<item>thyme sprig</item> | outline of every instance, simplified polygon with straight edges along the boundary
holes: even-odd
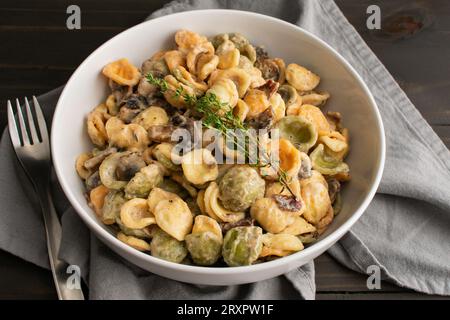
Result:
[[[174,92],[174,97],[182,97],[185,103],[203,115],[202,124],[204,127],[217,130],[226,137],[228,141],[233,141],[234,145],[242,152],[247,160],[250,157],[248,149],[237,142],[238,138],[234,131],[237,129],[247,133],[248,128],[240,119],[235,116],[227,103],[221,102],[214,93],[209,92],[199,98],[194,95],[190,95],[184,91],[183,87],[179,86]],[[270,161],[270,157],[265,151],[262,155],[263,159],[257,158],[257,163],[253,166],[264,167],[272,167],[277,173],[279,183],[290,192],[295,199],[297,198],[295,194],[291,189],[289,185],[290,182],[286,172],[277,164],[275,165]],[[156,78],[149,72],[146,77],[149,83],[158,87],[163,94],[169,90],[169,84],[164,79]],[[249,139],[254,139],[257,146],[261,145],[258,138],[251,135],[247,135]]]

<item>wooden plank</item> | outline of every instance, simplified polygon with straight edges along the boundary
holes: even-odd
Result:
[[[391,293],[393,292],[383,293],[366,292],[360,293],[352,292],[336,293],[319,293],[315,296],[317,300],[450,300],[450,298],[442,296],[434,295],[427,295],[422,293],[414,292],[401,292]]]
[[[66,27],[66,22],[68,15],[65,8],[59,9],[42,9],[38,10],[26,9],[11,9],[5,8],[0,10],[0,19],[3,30],[6,26],[9,28],[13,27],[18,28],[27,26],[40,27],[53,27],[67,30]],[[98,28],[105,27],[121,29],[130,27],[144,20],[148,15],[148,11],[116,11],[82,10],[81,17],[81,29],[96,27]]]
[[[6,65],[34,66],[35,65],[43,66],[48,65],[69,68],[73,68],[77,66],[96,48],[119,32],[119,30],[115,31],[101,30],[89,30],[71,31],[55,29],[56,30],[34,30],[33,28],[26,30],[16,30],[0,31],[0,43],[2,43],[2,49],[0,52],[0,61]]]
[[[53,283],[52,275],[49,271],[27,262],[0,249],[0,300],[9,299],[57,299]]]
[[[450,70],[450,62],[447,58],[450,54],[450,21],[448,17],[450,10],[450,2],[443,0],[426,1],[414,0],[404,0],[392,1],[372,0],[350,1],[336,0],[338,4],[348,19],[355,27],[367,43],[391,73],[429,123],[433,125],[443,125],[450,124],[450,81],[448,77]],[[401,17],[409,15],[424,25],[417,32],[410,36],[403,38],[398,38],[392,31],[392,17]],[[373,4],[377,5],[381,8],[382,24],[382,31],[370,30],[366,27],[366,10],[368,6]]]
[[[13,1],[3,1],[0,5],[0,10],[4,8],[27,9],[31,9],[36,10],[41,9],[65,9],[70,5],[75,4],[80,6],[81,10],[99,10],[104,11],[113,10],[126,12],[129,11],[134,11],[151,12],[161,7],[171,0],[129,0],[125,1],[121,0],[60,0],[56,1],[52,0],[41,0],[37,1],[27,0],[15,0]]]
[[[329,254],[326,253],[315,259],[317,293],[318,292],[374,292],[367,288],[366,282],[367,280],[367,276],[353,271],[343,266],[333,259]],[[380,289],[374,291],[391,292],[404,292],[404,289],[390,283],[383,281]]]

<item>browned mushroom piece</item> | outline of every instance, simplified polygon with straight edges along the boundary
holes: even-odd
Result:
[[[223,234],[224,234],[233,228],[238,227],[254,226],[255,224],[255,220],[252,218],[248,218],[245,218],[236,222],[228,223],[221,223],[220,225],[222,229]]]
[[[342,117],[340,113],[339,112],[335,112],[329,111],[326,114],[326,118],[330,124],[332,130],[339,131],[339,133],[342,129]]]
[[[147,99],[143,96],[136,94],[132,94],[132,95],[121,101],[121,105],[119,113],[119,117],[123,122],[127,124],[131,122],[140,112],[144,110],[148,107],[148,103]]]
[[[85,181],[85,184],[87,192],[89,192],[93,189],[101,185],[101,179],[100,181],[99,171],[96,171],[88,177]]]
[[[336,200],[337,195],[340,191],[341,187],[340,182],[335,178],[328,178],[327,181],[328,187],[328,191],[331,203],[333,204]]]
[[[303,204],[301,200],[293,196],[285,195],[277,194],[279,195],[273,195],[272,197],[275,201],[277,205],[281,210],[288,211],[296,212],[301,210],[304,204]]]
[[[267,51],[264,47],[260,46],[259,46],[255,48],[256,54],[256,58],[255,67],[257,67],[257,68],[262,65],[263,61],[269,58],[268,52]]]
[[[176,128],[174,125],[157,125],[150,127],[148,131],[148,135],[149,137],[152,141],[161,143],[164,142],[172,142],[171,139],[172,134]]]
[[[264,60],[258,63],[257,67],[262,73],[262,77],[267,80],[271,80],[279,82],[280,78],[282,78],[283,74],[283,71],[274,59],[264,59]]]
[[[249,126],[257,130],[260,129],[270,129],[272,126],[274,122],[274,115],[271,106],[257,116],[256,118],[248,120],[247,123]]]
[[[117,149],[113,147],[100,151],[91,158],[86,161],[85,160],[84,167],[91,170],[96,170],[104,159],[111,154],[117,152]]]
[[[121,157],[118,163],[116,170],[116,176],[118,180],[123,181],[128,181],[142,168],[147,165],[139,153],[134,152]]]
[[[115,101],[119,102],[128,97],[133,93],[133,88],[129,86],[122,86],[112,80],[109,80],[108,84],[114,97]]]
[[[258,89],[264,91],[267,96],[268,99],[270,100],[271,97],[277,92],[279,87],[279,83],[270,79],[268,80],[267,80],[265,84],[257,88]]]

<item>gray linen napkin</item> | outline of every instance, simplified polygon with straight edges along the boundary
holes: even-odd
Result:
[[[277,17],[298,25],[324,39],[345,57],[365,80],[377,100],[385,126],[387,139],[387,152],[386,167],[378,193],[366,212],[347,235],[328,251],[344,265],[356,271],[366,273],[369,265],[378,265],[382,271],[383,277],[401,286],[432,294],[450,295],[450,181],[450,153],[412,104],[387,71],[348,22],[332,0],[317,0],[292,1],[274,0],[250,1],[191,0],[173,2],[151,15],[152,18],[180,11],[210,8],[227,8],[253,11]],[[172,298],[223,299],[276,299],[299,298],[313,299],[315,294],[314,265],[310,263],[283,276],[253,284],[227,287],[189,285],[156,276],[131,265],[116,255],[91,235],[68,203],[55,180],[54,195],[58,211],[62,212],[63,238],[60,255],[67,262],[80,266],[83,277],[88,282],[91,299],[168,299]],[[0,248],[43,267],[48,267],[43,226],[38,210],[32,205],[32,193],[16,179],[19,171],[6,131],[0,143],[0,184],[2,188],[0,195]],[[57,89],[39,98],[49,121],[61,89]]]

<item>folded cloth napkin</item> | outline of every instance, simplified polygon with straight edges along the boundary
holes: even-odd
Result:
[[[348,234],[328,251],[339,261],[355,271],[366,273],[369,266],[378,265],[384,278],[401,286],[432,294],[450,295],[450,152],[421,116],[384,67],[345,18],[333,0],[262,0],[258,1],[244,0],[237,1],[215,0],[173,1],[149,17],[153,18],[181,11],[211,8],[226,8],[253,11],[277,17],[298,25],[325,40],[345,57],[365,80],[377,101],[385,125],[387,141],[387,155],[385,171],[377,194],[365,213]],[[315,295],[314,266],[310,263],[283,276],[253,284],[226,287],[190,285],[166,279],[139,269],[123,260],[92,236],[71,207],[54,179],[54,196],[57,210],[62,213],[63,235],[60,257],[69,263],[78,265],[89,287],[91,299],[184,299],[279,299],[298,298],[313,299]],[[33,205],[33,196],[26,184],[21,184],[17,178],[20,173],[6,130],[0,143],[0,185],[2,189],[0,196],[0,248],[48,269],[43,225],[39,211]],[[61,88],[39,97],[49,122]]]

